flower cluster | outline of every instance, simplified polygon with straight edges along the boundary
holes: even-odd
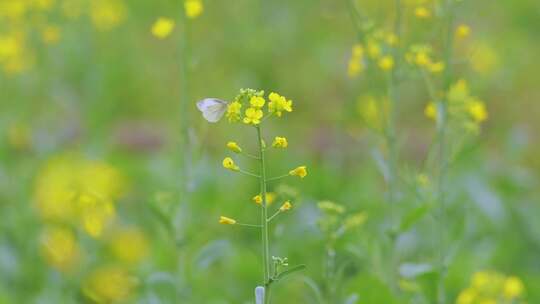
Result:
[[[349,61],[348,68],[348,74],[351,78],[359,75],[370,61],[382,71],[389,71],[393,69],[394,63],[393,49],[398,43],[397,37],[394,33],[379,29],[375,29],[367,28],[365,36],[365,44],[358,43],[353,46],[352,51],[352,55]]]
[[[470,95],[469,87],[467,83],[464,79],[460,79],[450,87],[446,94],[446,98],[448,110],[448,118],[450,123],[458,124],[461,127],[470,132],[475,133],[479,131],[480,124],[488,118],[488,114],[484,102],[476,97]],[[426,116],[437,121],[440,118],[437,110],[437,106],[435,102],[429,102],[424,111]]]
[[[227,107],[226,116],[229,122],[237,122],[241,121],[246,124],[255,125],[259,125],[266,116],[274,115],[277,117],[281,117],[283,112],[292,112],[292,101],[285,98],[285,97],[273,92],[267,96],[268,102],[264,97],[264,91],[258,91],[251,89],[241,89],[239,94],[234,99]],[[265,117],[264,108],[267,104],[267,113]],[[246,108],[243,112],[242,109],[245,106]]]
[[[445,67],[444,62],[440,61],[433,60],[433,50],[430,45],[422,44],[415,44],[411,45],[408,51],[405,55],[405,58],[408,63],[422,69],[424,69],[432,73],[439,73],[443,71]]]
[[[204,8],[203,4],[201,0],[185,0],[184,3],[185,16],[191,19],[195,19],[203,13],[204,9]]]
[[[175,25],[175,23],[173,19],[163,17],[159,17],[154,23],[151,29],[151,32],[155,37],[159,39],[163,39],[169,36],[174,29]]]
[[[470,285],[459,293],[456,304],[465,304],[488,303],[496,304],[511,303],[525,303],[523,298],[525,291],[524,285],[520,278],[513,276],[506,276],[503,274],[493,271],[481,271],[473,274]]]
[[[364,212],[360,212],[349,214],[346,213],[346,207],[331,201],[320,201],[317,205],[322,214],[322,215],[318,222],[318,226],[332,242],[346,233],[346,232],[363,225],[367,219],[367,214]]]
[[[376,132],[381,133],[385,130],[386,125],[386,121],[388,117],[390,106],[390,104],[387,97],[377,98],[370,95],[363,95],[358,99],[357,108],[359,114],[364,124],[369,128]]]
[[[99,31],[109,31],[125,21],[127,10],[124,0],[96,0],[62,1],[42,0],[38,1],[20,0],[5,0],[0,2],[0,46],[0,70],[9,75],[17,75],[29,70],[34,66],[37,57],[34,37],[38,37],[41,44],[48,45],[54,45],[62,39],[62,31],[58,24],[44,20],[54,20],[53,16],[59,15],[67,21],[78,19],[85,13],[94,27]]]
[[[36,209],[43,221],[45,227],[41,233],[40,242],[40,250],[44,258],[50,266],[68,275],[72,270],[85,268],[81,266],[86,261],[80,240],[81,234],[85,234],[108,249],[107,256],[115,258],[115,263],[98,268],[87,276],[83,285],[83,291],[86,296],[100,303],[113,302],[126,299],[134,285],[126,267],[131,265],[135,266],[147,256],[148,248],[146,236],[137,227],[122,227],[116,220],[116,202],[124,192],[125,184],[122,174],[114,167],[100,161],[92,161],[75,155],[63,156],[50,159],[36,179]]]

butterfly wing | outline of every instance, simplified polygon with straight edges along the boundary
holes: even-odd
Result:
[[[208,121],[212,123],[219,121],[225,112],[227,108],[227,102],[219,99],[213,98],[206,98],[197,102],[197,108],[201,111],[204,118]]]

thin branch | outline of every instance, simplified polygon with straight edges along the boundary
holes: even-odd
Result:
[[[257,225],[251,224],[241,223],[237,222],[236,225],[244,226],[248,227],[257,228],[262,228],[262,226],[261,225]]]
[[[277,180],[290,176],[289,174],[285,174],[283,175],[267,179],[266,182]]]
[[[237,170],[242,173],[256,178],[260,178],[261,176],[245,171],[241,169]]]
[[[270,218],[269,217],[267,221],[268,223],[275,217],[282,212],[280,211],[282,210],[280,210],[276,211]]]

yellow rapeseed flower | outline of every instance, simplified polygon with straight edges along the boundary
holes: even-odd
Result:
[[[317,207],[323,211],[328,212],[334,212],[340,214],[344,213],[345,212],[345,208],[342,206],[334,202],[330,201],[320,201],[319,203],[318,201]]]
[[[42,35],[42,40],[43,40],[45,44],[55,44],[59,41],[61,37],[60,34],[60,28],[56,26],[50,25],[48,25],[43,28],[41,35]]]
[[[472,288],[467,288],[460,292],[456,301],[456,304],[473,304],[476,298],[476,291]]]
[[[388,33],[387,35],[386,33],[385,39],[386,43],[390,46],[394,46],[398,44],[398,38],[396,34],[392,33]]]
[[[468,110],[472,117],[475,122],[480,123],[484,121],[488,118],[488,114],[485,105],[482,101],[476,99],[472,99],[474,100],[471,100],[468,106]]]
[[[123,302],[127,300],[131,294],[134,287],[135,287],[137,280],[133,277],[123,268],[116,266],[105,266],[94,271],[84,280],[83,287],[83,291],[86,296],[98,303],[110,303]]]
[[[242,105],[240,102],[236,101],[234,101],[227,106],[226,117],[227,117],[229,122],[236,122],[240,120],[241,116],[241,111]]]
[[[423,6],[419,6],[415,8],[414,13],[417,18],[423,19],[430,18],[431,16],[431,11],[427,8]]]
[[[40,10],[50,10],[54,5],[56,1],[57,0],[34,0],[34,3],[33,3],[36,8]]]
[[[360,44],[355,44],[352,49],[352,54],[348,64],[348,74],[350,78],[357,76],[364,68],[363,58],[364,54],[364,50],[362,45]]]
[[[230,141],[230,142],[227,143],[227,148],[232,151],[236,153],[241,153],[242,151],[241,147],[235,142]]]
[[[470,57],[470,61],[472,69],[477,72],[483,74],[488,74],[494,71],[499,65],[499,57],[495,49],[488,44],[484,42],[476,43],[472,48],[473,50]]]
[[[436,120],[437,118],[437,110],[436,106],[434,102],[429,102],[426,106],[424,110],[424,112],[425,116],[431,119]]]
[[[184,3],[184,7],[186,16],[191,19],[197,18],[200,14],[201,15],[204,9],[203,4],[201,0],[185,0]]]
[[[219,221],[220,224],[232,225],[236,224],[236,220],[233,219],[228,217],[222,216],[220,216]]]
[[[114,28],[123,22],[127,14],[127,10],[124,2],[120,0],[93,0],[91,3],[90,15],[92,22],[97,29],[101,31],[106,31],[110,30]]]
[[[259,96],[252,96],[250,99],[250,103],[251,107],[255,108],[256,109],[260,109],[264,106],[265,102],[265,100],[263,97]]]
[[[364,212],[360,212],[352,215],[348,217],[344,220],[344,224],[343,224],[346,229],[350,229],[358,227],[364,224],[367,219],[367,214]]]
[[[74,267],[79,259],[80,254],[80,250],[75,238],[75,236],[72,231],[66,228],[56,227],[49,227],[44,230],[41,239],[41,251],[48,263],[55,268],[61,271],[68,271]]]
[[[370,39],[367,42],[367,52],[368,56],[372,58],[372,59],[376,59],[381,56],[382,51],[381,48],[380,44],[375,41],[376,40]]]
[[[267,192],[266,195],[266,201],[267,205],[271,205],[275,200],[275,199],[277,196],[275,193],[271,192]],[[260,194],[257,195],[252,198],[252,200],[257,204],[262,204],[262,195]]]
[[[164,38],[168,37],[173,30],[175,26],[175,23],[173,19],[163,17],[159,17],[154,23],[151,29],[151,33],[156,37],[160,39],[164,39]]]
[[[431,63],[430,62],[427,67],[430,72],[435,73],[439,73],[443,71],[445,67],[445,66],[444,62],[440,61],[437,62]]]
[[[246,109],[245,114],[243,121],[246,124],[251,124],[256,125],[260,124],[261,120],[263,116],[263,111],[259,109],[250,107],[251,108]]]
[[[269,94],[268,99],[269,97],[268,109],[270,113],[274,113],[276,116],[281,117],[283,111],[284,112],[292,112],[292,102],[291,100],[287,100],[285,97],[273,92]]]
[[[81,194],[78,199],[78,209],[83,227],[86,233],[87,233],[92,237],[97,238],[101,237],[104,231],[113,220],[115,217],[116,213],[114,205],[112,201],[89,194]]]
[[[121,261],[131,264],[135,264],[139,262],[148,255],[148,242],[146,237],[140,229],[134,227],[130,228],[125,228],[114,233],[110,241],[110,247],[113,254]]]
[[[280,212],[284,212],[290,210],[292,207],[292,203],[291,205],[290,201],[285,201],[281,207],[279,209]]]
[[[290,171],[289,170],[289,175],[294,176],[298,176],[301,178],[305,178],[303,177],[307,176],[307,170],[306,166],[300,166],[296,168]]]
[[[230,170],[235,171],[239,171],[239,167],[235,164],[232,158],[228,157],[225,157],[223,161],[223,167]]]
[[[272,144],[272,147],[277,148],[286,148],[288,147],[288,143],[286,138],[284,137],[280,137],[276,136]]]
[[[524,286],[522,282],[518,277],[514,276],[508,276],[504,282],[503,289],[503,293],[505,298],[511,300],[519,297],[523,294],[524,290]]]
[[[392,56],[386,55],[382,57],[381,57],[378,62],[378,66],[384,71],[388,71],[392,69],[394,66],[394,60]]]
[[[462,39],[468,37],[470,34],[471,30],[469,26],[465,24],[459,24],[455,31],[455,36],[460,39]]]

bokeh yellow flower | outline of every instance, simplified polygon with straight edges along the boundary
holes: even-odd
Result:
[[[431,119],[436,120],[437,118],[437,111],[436,104],[433,102],[429,102],[426,106],[424,110],[424,112],[425,116]]]
[[[145,258],[148,254],[149,249],[148,241],[144,233],[140,229],[133,227],[128,228],[124,228],[114,233],[110,240],[110,248],[115,257],[121,261],[131,264],[136,264]]]
[[[473,100],[469,102],[468,109],[469,112],[473,118],[474,122],[480,123],[486,120],[488,116],[487,111],[483,102],[479,100],[475,99],[473,99]]]
[[[391,70],[394,66],[394,60],[392,56],[386,55],[385,55],[378,60],[378,65],[383,71],[387,71]]]
[[[55,268],[61,271],[68,271],[74,268],[79,260],[80,256],[80,249],[73,233],[69,228],[51,226],[53,227],[46,227],[42,234],[40,243],[41,247],[41,251],[48,263]]]
[[[173,30],[175,26],[175,23],[173,19],[163,17],[159,17],[154,23],[151,29],[152,34],[156,37],[160,39],[163,39],[169,36]]]
[[[364,69],[364,49],[362,45],[360,44],[355,44],[352,49],[352,53],[348,63],[348,73],[349,77],[353,78],[354,77],[361,73]]]
[[[111,30],[122,23],[125,19],[127,14],[127,9],[124,2],[121,0],[92,0],[90,8],[90,16],[95,28],[101,31],[106,31]]]
[[[274,139],[273,144],[272,142],[272,147],[277,148],[286,148],[288,147],[288,143],[286,138],[285,137],[281,137],[277,136]]]
[[[60,28],[57,26],[52,25],[48,25],[43,28],[41,35],[42,33],[42,39],[45,44],[55,44],[60,41],[61,35]]]
[[[417,18],[424,19],[430,18],[432,15],[431,11],[427,8],[424,6],[419,6],[415,8],[414,13]]]
[[[84,294],[89,298],[98,303],[113,303],[126,301],[132,293],[134,288],[137,284],[137,279],[129,274],[126,270],[118,266],[105,266],[95,270],[84,280],[83,289]]]
[[[514,299],[519,297],[523,294],[524,290],[525,289],[522,280],[515,276],[509,276],[505,281],[504,283],[503,290],[504,297],[507,299]]]
[[[468,25],[464,24],[459,24],[461,25],[458,25],[455,31],[455,36],[460,39],[463,39],[469,36],[471,31],[470,27]]]
[[[50,221],[80,225],[82,229],[92,237],[100,237],[105,228],[110,224],[115,217],[115,201],[123,193],[124,185],[123,178],[116,168],[99,161],[90,161],[77,156],[62,155],[49,160],[36,179],[36,207],[39,215],[46,221]]]
[[[112,201],[89,194],[82,194],[77,198],[79,215],[84,229],[89,235],[95,238],[101,237],[104,231],[112,222],[115,217],[116,213],[114,205]]]
[[[201,15],[202,14],[204,9],[203,4],[201,0],[184,0],[184,5],[185,13],[188,18],[193,19]]]
[[[317,203],[317,207],[321,210],[327,212],[329,212],[341,214],[345,212],[345,208],[342,206],[336,203],[331,201],[325,200],[326,201],[321,201]]]

